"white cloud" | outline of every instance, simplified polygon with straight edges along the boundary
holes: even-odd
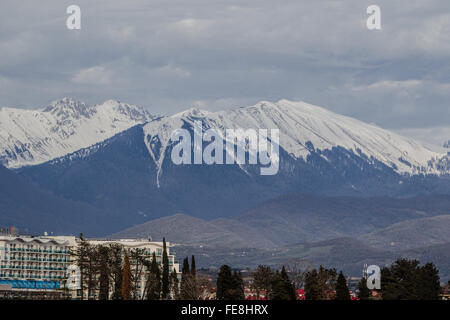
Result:
[[[174,76],[183,78],[187,78],[191,76],[191,72],[188,71],[182,68],[181,68],[170,63],[166,65],[161,67],[156,68],[155,71],[159,73],[164,76]]]
[[[1,0],[0,20],[0,75],[13,80],[10,90],[0,90],[0,104],[15,106],[28,105],[41,106],[62,96],[70,96],[93,104],[111,98],[150,107],[156,113],[172,114],[196,103],[212,109],[252,104],[262,100],[278,100],[283,98],[306,101],[389,128],[445,126],[449,124],[450,74],[450,2],[446,0],[414,0],[407,2],[376,0],[382,11],[382,31],[369,31],[366,27],[366,8],[373,0],[323,0],[309,1],[285,0],[280,3],[272,0],[244,1],[179,0],[77,1],[82,11],[82,29],[74,33],[65,27],[65,8],[72,2],[57,0],[44,0],[37,5],[35,0]]]
[[[95,66],[85,69],[81,70],[74,75],[72,79],[72,82],[80,84],[89,85],[107,85],[112,83],[114,75],[113,71],[109,70],[103,66]]]
[[[405,136],[412,137],[420,141],[441,147],[447,142],[450,141],[450,127],[431,127],[427,128],[405,128],[395,130],[400,134]]]
[[[398,92],[402,90],[407,90],[416,88],[422,85],[423,81],[415,79],[411,79],[407,80],[400,81],[390,80],[385,80],[379,81],[366,85],[360,85],[352,87],[352,91],[364,91],[368,90],[373,91],[394,91]]]

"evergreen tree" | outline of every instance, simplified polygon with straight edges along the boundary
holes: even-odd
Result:
[[[321,298],[321,291],[319,282],[318,273],[316,269],[314,269],[309,272],[306,273],[305,278],[305,296],[306,300],[320,300]]]
[[[440,284],[439,273],[433,263],[428,263],[421,267],[420,268],[418,260],[399,259],[389,267],[383,268],[381,271],[381,286],[382,298],[385,300],[433,300],[439,298]]]
[[[169,262],[166,243],[165,238],[163,238],[163,247],[162,268],[162,299],[167,299],[169,295],[170,291],[169,276]]]
[[[179,282],[177,273],[175,269],[173,269],[173,270],[170,277],[170,282],[172,295],[172,299],[174,300],[178,300],[180,299],[179,286]]]
[[[270,295],[270,299],[273,300],[287,300],[287,298],[285,295],[284,284],[280,274],[278,270],[277,270],[271,280],[271,287],[272,289]]]
[[[364,277],[363,277],[358,284],[358,288],[359,292],[358,291],[358,296],[360,300],[367,300],[369,299],[371,295],[371,291],[367,286],[367,279]]]
[[[338,276],[337,280],[336,289],[336,295],[335,299],[338,300],[349,300],[351,299],[349,291],[345,277],[341,271]]]
[[[191,260],[191,273],[195,278],[196,272],[195,258],[194,255],[192,255]]]
[[[183,261],[182,273],[181,277],[180,292],[180,298],[184,300],[191,300],[191,292],[192,280],[191,282],[192,277],[190,273],[189,262],[188,257],[186,257]]]
[[[130,300],[131,294],[131,271],[129,258],[127,253],[125,253],[124,260],[124,262],[122,274],[122,284],[121,282],[122,288],[122,299],[125,300]]]
[[[84,301],[84,292],[86,287],[85,284],[89,272],[88,267],[89,254],[90,246],[88,242],[84,238],[82,232],[79,235],[79,242],[76,248],[75,252],[73,252],[76,258],[76,263],[80,271],[80,299]]]
[[[433,263],[426,263],[423,267],[419,268],[417,277],[416,288],[417,298],[420,300],[438,300],[440,292],[440,283],[439,272]]]
[[[239,272],[235,271],[233,274],[233,285],[231,289],[230,290],[233,297],[232,300],[245,300],[244,285],[242,274]]]
[[[235,279],[232,274],[231,269],[228,265],[224,265],[219,269],[217,281],[216,286],[217,284],[216,300],[234,300],[234,293],[233,291],[236,284]]]
[[[381,270],[381,289],[383,300],[413,300],[417,299],[416,285],[417,279],[417,273],[419,262],[416,260],[398,259],[388,268],[386,267]]]
[[[160,299],[161,293],[161,275],[159,266],[156,260],[156,256],[154,251],[153,254],[150,269],[148,276],[146,287],[147,299],[150,300],[156,300]]]
[[[109,251],[107,247],[103,246],[99,246],[98,250],[99,258],[99,273],[100,271],[99,280],[99,300],[109,300],[110,278],[109,280],[110,275],[109,258]]]
[[[257,295],[257,299],[259,300],[261,291],[264,290],[266,293],[266,298],[270,293],[271,289],[272,279],[274,274],[270,267],[261,265],[259,265],[253,275],[253,281],[251,286],[255,290]]]
[[[182,274],[188,274],[190,272],[189,269],[189,262],[187,256],[183,261]]]
[[[272,279],[272,285],[271,300],[296,300],[296,295],[294,286],[290,280],[284,266],[283,265],[281,272],[276,272]]]
[[[319,267],[318,276],[320,295],[320,300],[325,300],[330,299],[330,293],[334,291],[335,289],[336,283],[337,273],[335,269],[330,269],[324,268],[322,265]]]

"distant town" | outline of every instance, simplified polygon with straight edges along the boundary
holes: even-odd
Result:
[[[262,265],[254,269],[236,270],[231,266],[224,264],[217,270],[197,268],[194,255],[184,258],[181,267],[174,254],[170,252],[171,244],[165,239],[159,243],[150,239],[98,239],[70,236],[55,236],[46,234],[41,236],[22,235],[15,227],[0,229],[0,299],[117,300],[440,300],[450,300],[449,283],[440,283],[439,272],[431,261],[421,265],[418,260],[399,259],[390,266],[382,268],[380,276],[381,284],[380,288],[369,289],[367,272],[362,272],[361,277],[350,277],[335,269],[322,266],[315,268],[299,264],[289,264],[277,269]]]

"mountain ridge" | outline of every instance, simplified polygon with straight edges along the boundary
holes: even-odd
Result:
[[[445,151],[439,152],[430,150],[419,142],[399,135],[371,124],[368,124],[350,117],[339,115],[321,107],[312,105],[302,102],[294,102],[286,100],[275,102],[264,101],[252,106],[244,107],[223,111],[213,112],[192,108],[147,124],[143,127],[147,137],[153,139],[157,137],[159,142],[156,148],[148,146],[149,153],[161,155],[153,158],[161,168],[165,153],[169,145],[170,135],[174,130],[188,126],[193,126],[194,121],[201,120],[205,129],[212,128],[219,130],[225,140],[224,130],[240,128],[247,129],[280,129],[280,145],[288,154],[296,160],[301,158],[305,161],[312,151],[321,152],[323,159],[328,161],[324,153],[337,147],[341,147],[369,161],[373,158],[392,168],[395,172],[413,174],[428,173],[439,174],[443,172],[447,172],[447,168],[437,165],[438,161],[447,155]]]
[[[296,126],[302,115],[285,115],[279,110],[298,108],[296,103],[285,107],[286,101],[282,101],[283,106],[263,104],[224,112],[209,112],[193,109],[168,117],[157,118],[143,124],[138,124],[95,145],[35,166],[22,167],[17,171],[42,187],[68,199],[86,202],[97,207],[114,211],[120,210],[126,222],[132,224],[143,222],[141,218],[158,218],[178,212],[205,219],[227,218],[266,200],[290,193],[315,193],[324,195],[375,196],[388,195],[401,197],[427,194],[450,193],[450,174],[425,174],[429,159],[423,165],[423,173],[416,174],[398,173],[395,163],[386,163],[360,150],[349,149],[339,145],[321,149],[309,141],[304,141],[302,137],[310,135],[310,130],[289,133],[289,126]],[[171,161],[171,152],[176,144],[169,139],[173,131],[180,128],[185,129],[193,136],[193,122],[197,120],[203,120],[203,129],[212,128],[224,129],[239,127],[244,129],[259,127],[281,126],[286,134],[280,135],[279,158],[279,172],[272,176],[260,176],[260,165],[242,164],[210,165],[206,164],[192,165],[185,164],[177,165]],[[307,155],[296,158],[288,148],[295,143],[306,147]],[[438,166],[430,165],[431,170],[439,168],[446,172],[445,156]],[[326,113],[325,109],[301,103],[303,110],[319,108],[319,112]],[[383,143],[375,148],[383,149]],[[437,153],[429,153],[432,159]],[[127,216],[136,218],[126,221]],[[374,126],[364,124],[366,129]],[[427,154],[429,149],[420,149]],[[348,141],[355,138],[351,134]],[[287,136],[283,143],[282,136]],[[409,163],[405,158],[402,163]]]
[[[280,146],[295,160],[302,159],[306,161],[313,151],[320,154],[324,160],[328,161],[325,153],[337,147],[343,148],[368,161],[377,160],[399,173],[416,174],[438,174],[450,172],[450,162],[444,148],[438,152],[427,147],[416,141],[381,128],[352,118],[334,113],[324,108],[299,101],[295,102],[284,99],[277,102],[262,101],[252,106],[242,107],[229,110],[214,112],[193,108],[169,116],[159,117],[152,115],[140,107],[109,99],[103,103],[91,106],[70,98],[64,98],[53,102],[48,106],[39,110],[30,110],[7,108],[0,108],[0,163],[10,168],[18,168],[25,165],[36,165],[93,145],[128,129],[136,124],[145,124],[143,128],[147,142],[157,138],[158,145],[146,145],[160,172],[165,156],[165,151],[169,146],[169,139],[172,132],[184,126],[192,126],[194,120],[201,120],[206,128],[214,128],[220,131],[233,128],[280,129]]]
[[[152,115],[140,107],[113,100],[108,100],[103,103],[91,106],[73,99],[64,98],[55,101],[46,107],[36,110],[17,109],[4,107],[0,109],[0,163],[9,168],[18,168],[23,166],[43,163],[93,145],[126,130],[135,125],[149,121],[157,117]]]

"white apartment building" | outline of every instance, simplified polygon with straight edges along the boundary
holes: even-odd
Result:
[[[25,236],[0,235],[0,286],[15,291],[52,291],[57,292],[65,288],[75,297],[79,295],[80,283],[79,271],[73,255],[79,242],[74,236],[41,236],[37,237]],[[120,239],[116,240],[86,239],[92,245],[107,245],[115,243],[122,245],[126,252],[136,248],[143,249],[146,257],[150,258],[154,251],[159,264],[162,260],[163,243],[142,239]],[[175,256],[170,253],[170,243],[167,243],[170,273],[173,269],[179,274],[179,264],[175,262]],[[145,279],[142,277],[140,286],[142,290]]]
[[[12,289],[25,290],[56,290],[61,288],[61,283],[67,278],[66,269],[71,263],[71,250],[76,244],[75,237],[33,237],[11,236],[0,236],[0,284],[5,285],[9,285]]]

